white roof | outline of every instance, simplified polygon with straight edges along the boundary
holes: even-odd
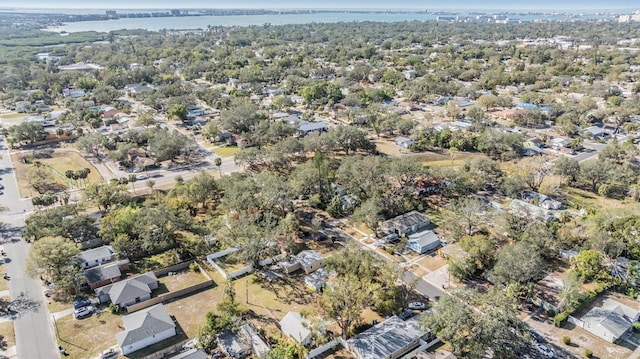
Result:
[[[308,328],[310,324],[309,320],[303,317],[297,312],[288,312],[283,319],[279,323],[282,331],[288,338],[294,339],[302,343],[306,341],[310,336],[311,332]]]

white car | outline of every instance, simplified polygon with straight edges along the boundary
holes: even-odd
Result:
[[[144,174],[140,174],[142,175],[137,175],[137,180],[144,180],[148,178],[148,176]]]
[[[93,306],[85,306],[74,310],[74,318],[77,319],[82,319],[88,317],[92,315],[95,309]]]
[[[408,308],[414,310],[422,310],[426,309],[426,304],[422,302],[412,302],[408,304]]]
[[[114,348],[109,348],[111,349],[106,350],[101,353],[100,359],[112,359],[118,357],[120,353],[119,350],[118,350]]]
[[[553,351],[545,345],[540,343],[538,343],[537,345],[536,343],[536,348],[543,354],[548,358],[554,358],[555,355]]]

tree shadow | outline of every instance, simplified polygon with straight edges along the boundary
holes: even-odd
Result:
[[[22,292],[20,295],[10,303],[10,313],[15,316],[19,317],[24,314],[31,311],[35,312],[39,312],[39,311],[42,306],[41,302],[28,297]]]

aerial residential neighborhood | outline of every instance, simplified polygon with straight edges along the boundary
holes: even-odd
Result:
[[[104,10],[0,10],[0,198],[1,210],[0,357],[93,359],[128,358],[391,359],[434,358],[640,358],[640,46],[640,23],[635,8],[597,11],[339,10]]]

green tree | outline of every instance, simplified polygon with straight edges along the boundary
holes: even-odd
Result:
[[[596,279],[603,275],[606,271],[606,267],[604,265],[604,256],[602,252],[591,249],[589,250],[583,250],[579,252],[574,259],[574,266],[576,270],[583,279],[588,281],[589,280]]]
[[[512,283],[523,284],[541,279],[545,270],[545,263],[538,249],[528,242],[523,241],[512,245],[507,245],[500,249],[496,257],[496,262],[489,274],[490,281],[497,285],[506,286]]]
[[[425,316],[421,324],[427,328],[439,338],[451,344],[452,351],[456,356],[473,359],[485,358],[490,352],[494,357],[507,358],[519,358],[517,352],[526,345],[524,336],[528,329],[527,325],[518,318],[517,302],[500,291],[491,291],[485,294],[463,290],[442,297],[435,306],[432,315]]]
[[[113,206],[115,206],[126,203],[129,199],[128,186],[116,183],[110,183],[106,184],[89,184],[84,190],[83,194],[85,199],[97,206],[100,211],[108,212]]]
[[[62,237],[44,237],[32,244],[28,251],[26,269],[28,274],[34,277],[42,277],[57,285],[61,288],[68,290],[73,287],[76,276],[81,272],[79,266],[79,261],[77,257],[80,251],[72,241]]]
[[[175,103],[177,104],[174,104],[167,110],[167,114],[172,118],[174,118],[180,120],[186,120],[187,118],[187,110],[184,104],[179,103]]]
[[[350,332],[353,326],[360,323],[362,310],[368,306],[371,302],[371,297],[373,293],[371,284],[355,276],[342,276],[335,279],[330,287],[325,290],[322,295],[322,306],[325,311],[325,315],[335,320],[340,328],[342,336],[345,340],[350,336]]]

